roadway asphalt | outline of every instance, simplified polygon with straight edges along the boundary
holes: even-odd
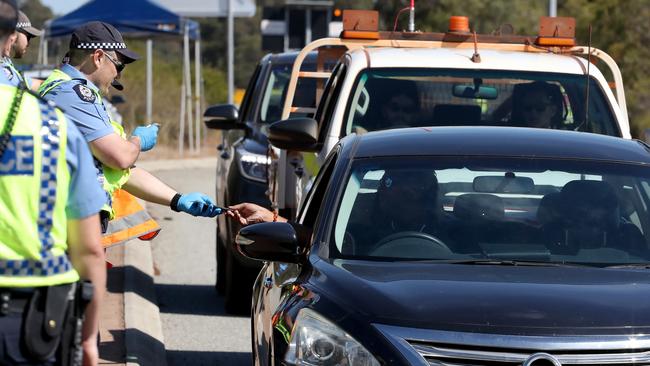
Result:
[[[214,286],[216,268],[215,251],[215,219],[194,218],[186,214],[172,212],[169,208],[149,203],[146,208],[162,227],[162,231],[152,243],[155,294],[159,308],[168,366],[183,365],[239,366],[251,364],[250,317],[230,316],[224,312],[223,298],[217,295]],[[146,162],[140,165],[149,170],[180,192],[200,191],[214,197],[216,158]]]
[[[194,218],[188,215],[173,212],[167,207],[147,203],[147,208],[164,230],[151,242],[133,241],[107,249],[107,260],[115,265],[108,272],[108,290],[100,320],[100,365],[146,366],[185,365],[250,365],[250,323],[248,317],[230,316],[224,312],[223,298],[217,296],[213,283],[216,270],[214,239],[216,229],[214,219]],[[158,176],[181,192],[200,191],[214,197],[216,158],[203,159],[164,160],[146,161],[138,165]]]

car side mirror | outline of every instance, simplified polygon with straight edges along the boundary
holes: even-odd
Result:
[[[291,263],[300,263],[304,261],[306,250],[306,245],[311,235],[311,231],[303,226],[295,223],[268,222],[251,225],[242,228],[237,235],[235,242],[236,249],[243,255],[252,259],[263,261],[269,261]]]
[[[272,145],[278,148],[282,149],[306,152],[316,152],[319,150],[318,141],[318,125],[317,121],[311,118],[292,118],[275,122],[270,125],[268,138]]]
[[[245,129],[245,125],[242,123],[238,123],[239,114],[237,107],[231,104],[224,104],[220,105],[215,105],[207,108],[204,114],[204,122],[206,126],[211,129],[229,130],[236,129]]]

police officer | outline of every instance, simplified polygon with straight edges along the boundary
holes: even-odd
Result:
[[[103,203],[102,190],[97,182],[89,149],[79,131],[60,111],[23,88],[10,86],[6,77],[0,80],[0,155],[0,308],[0,365],[50,365],[66,363],[78,356],[73,350],[76,329],[81,332],[84,365],[96,365],[98,361],[97,341],[99,305],[104,293],[106,277],[103,252],[100,243],[100,227],[98,213]],[[17,8],[14,0],[0,0],[0,46],[5,46],[9,35],[13,32],[17,19]],[[88,289],[77,282],[81,277],[94,283],[94,295],[85,312],[85,319],[81,330],[75,315],[79,303],[69,301],[76,288]]]
[[[5,75],[10,81],[12,85],[17,86],[22,83],[31,89],[33,81],[25,76],[16,69],[11,58],[13,53],[13,58],[20,59],[24,57],[30,44],[31,39],[42,35],[42,31],[32,26],[31,22],[25,13],[19,10],[18,21],[14,34],[10,36],[10,40],[3,49],[2,59],[1,63]]]
[[[84,24],[74,31],[71,37],[67,61],[46,80],[39,89],[39,94],[64,109],[79,128],[90,146],[97,163],[97,175],[107,193],[107,205],[103,215],[104,224],[113,214],[110,204],[112,195],[116,189],[121,188],[138,197],[147,201],[170,206],[174,211],[182,211],[195,216],[213,217],[222,212],[209,197],[201,193],[180,194],[142,168],[133,167],[141,151],[148,151],[156,145],[158,129],[157,125],[140,126],[135,129],[131,137],[127,138],[121,126],[113,122],[104,104],[102,94],[106,94],[111,85],[121,88],[118,79],[126,65],[137,60],[139,56],[128,49],[119,31],[109,24],[95,21]]]

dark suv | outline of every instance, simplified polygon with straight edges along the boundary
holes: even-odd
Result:
[[[217,165],[216,198],[219,205],[228,206],[243,202],[251,202],[269,208],[271,204],[266,193],[267,188],[268,146],[267,135],[268,125],[280,119],[288,83],[297,53],[268,54],[261,60],[250,80],[240,109],[230,104],[211,106],[204,113],[206,127],[223,131],[223,142],[218,147],[219,158]],[[235,222],[220,215],[217,221],[217,263],[216,286],[219,293],[225,295],[225,304],[227,312],[237,312],[248,311],[252,285],[261,266],[259,262],[248,259],[232,250],[232,244],[239,227]],[[306,80],[298,86],[297,97],[301,106],[315,106],[317,80]],[[308,56],[303,66],[303,71],[315,71],[317,58],[315,53]]]

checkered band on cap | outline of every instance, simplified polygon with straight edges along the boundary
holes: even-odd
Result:
[[[39,107],[41,112],[42,124],[40,131],[42,142],[42,153],[41,182],[39,194],[39,214],[37,220],[38,237],[41,243],[40,260],[29,259],[7,260],[0,260],[0,275],[17,276],[48,276],[69,272],[72,267],[67,255],[54,256],[51,251],[54,244],[51,234],[56,196],[57,183],[56,178],[57,163],[59,158],[60,136],[60,123],[57,117],[55,109],[51,104],[45,101],[39,101]]]
[[[74,46],[75,48],[80,49],[125,49],[127,48],[125,43],[115,42],[92,42],[90,43],[80,43]]]
[[[18,22],[16,26],[17,29],[20,29],[30,27],[32,26],[30,22]]]

